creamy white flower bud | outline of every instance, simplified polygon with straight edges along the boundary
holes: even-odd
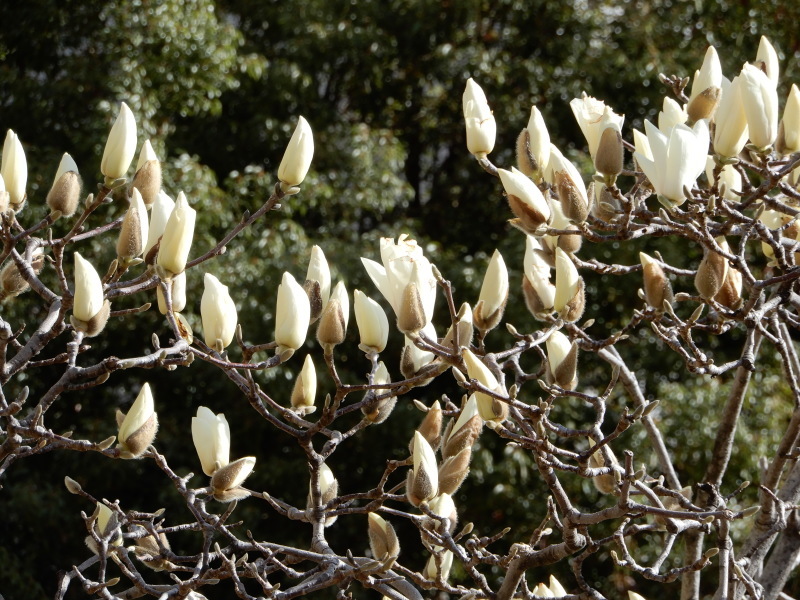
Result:
[[[8,195],[8,199],[12,209],[16,211],[22,208],[26,196],[27,170],[27,161],[22,145],[16,133],[9,129],[6,136],[3,147],[2,161],[0,169]]]
[[[602,101],[596,99],[584,93],[583,97],[570,100],[570,106],[575,117],[587,142],[591,157],[595,160],[604,130],[610,128],[617,132],[621,132],[621,128],[624,121],[624,116],[618,115]]]
[[[51,211],[56,212],[60,212],[62,216],[69,217],[74,214],[78,206],[81,184],[76,163],[68,153],[64,153],[61,160],[53,183],[46,199],[47,204]]]
[[[749,132],[750,141],[759,148],[764,148],[772,145],[777,136],[778,124],[778,100],[776,87],[764,72],[753,65],[745,64],[740,74],[741,80],[740,93]]]
[[[488,104],[485,94],[481,88],[471,77],[467,82],[465,91],[463,95],[463,109],[465,121],[468,152],[479,158],[483,158],[494,149],[496,133],[496,121]]]
[[[526,249],[524,257],[524,268],[523,289],[527,307],[534,316],[548,314],[554,311],[555,287],[550,280],[550,267],[543,256],[543,250],[540,240],[533,236],[526,236]]]
[[[281,355],[288,350],[295,351],[301,347],[305,341],[310,319],[310,306],[307,294],[290,273],[285,272],[278,287],[276,312],[275,313],[275,340],[278,346],[277,354]]]
[[[88,322],[100,312],[104,303],[102,282],[97,272],[91,264],[78,253],[74,252],[75,270],[74,280],[75,288],[73,306],[73,314],[77,319]]]
[[[330,299],[331,287],[331,275],[328,263],[322,249],[316,245],[312,247],[305,283],[303,286],[308,295],[311,308],[311,323],[317,320]]]
[[[546,585],[540,582],[533,590],[533,594],[535,598],[550,598],[554,597],[553,593],[550,590]]]
[[[134,157],[137,143],[137,128],[134,115],[126,103],[122,102],[120,106],[120,110],[107,139],[101,163],[101,171],[106,178],[112,180],[124,177]]]
[[[305,178],[310,167],[314,152],[314,143],[312,130],[304,117],[300,116],[298,122],[284,154],[278,169],[278,178],[285,186],[292,187],[300,185]]]
[[[162,179],[161,174],[161,164],[153,149],[149,139],[144,142],[140,152],[134,177],[132,183],[132,187],[139,190],[146,206],[150,208],[153,204],[160,191]]]
[[[763,64],[763,68],[767,76],[776,88],[779,82],[780,70],[778,56],[773,46],[770,42],[767,37],[762,35],[760,39],[759,45],[757,53],[756,62]]]
[[[145,383],[142,387],[136,399],[119,427],[118,439],[122,458],[136,458],[142,455],[152,442],[156,434],[158,425],[157,416],[155,412],[153,396],[149,384]]]
[[[430,581],[437,581],[440,577],[442,581],[447,581],[452,567],[453,555],[450,550],[445,550],[439,553],[431,555],[426,564],[423,574]],[[437,555],[439,558],[441,567],[437,567]]]
[[[690,97],[685,109],[692,121],[696,121],[700,119],[713,117],[719,102],[722,91],[722,71],[718,54],[713,46],[709,46],[706,53],[700,70],[695,72]]]
[[[561,331],[553,331],[546,341],[546,346],[548,361],[548,381],[555,383],[561,387],[570,390],[575,389],[577,382],[577,345],[569,340]]]
[[[325,348],[327,353],[334,346],[344,341],[349,320],[350,306],[349,298],[344,283],[340,281],[335,287],[332,293],[329,301],[325,307],[321,316],[317,332],[317,338],[320,344]]]
[[[224,285],[212,274],[206,273],[204,277],[204,290],[201,300],[201,315],[205,341],[208,346],[220,351],[227,347],[233,340],[238,320],[236,306],[229,293],[228,287]]]
[[[571,322],[577,320],[582,315],[584,302],[583,295],[583,282],[573,262],[563,250],[557,248],[555,252],[556,276],[554,303],[555,310],[562,314],[563,318]]]
[[[502,318],[509,292],[508,272],[502,256],[496,249],[493,254],[483,280],[479,298],[473,316],[475,325],[483,331],[487,331],[497,326]]]
[[[467,369],[468,378],[476,380],[486,388],[498,394],[504,394],[505,390],[485,364],[467,348],[462,348],[462,353]],[[481,392],[475,392],[477,406],[480,416],[487,421],[502,422],[508,416],[508,404]]]
[[[791,154],[800,151],[800,91],[796,84],[792,84],[784,109],[783,117],[781,125],[782,139],[782,145],[781,152],[785,155]]]
[[[223,413],[216,415],[206,407],[202,406],[197,409],[197,416],[192,418],[192,424],[191,428],[193,441],[204,472],[207,476],[212,476],[219,468],[227,466],[229,462],[230,442],[230,429]]]
[[[534,233],[542,226],[550,222],[551,218],[550,207],[538,187],[522,172],[513,167],[510,171],[498,168],[498,173],[508,199],[509,205],[517,220],[513,223],[528,233]]]
[[[716,125],[713,145],[715,153],[724,157],[735,157],[741,152],[748,139],[748,124],[741,93],[742,81],[741,76],[737,76],[728,84],[724,78],[722,85],[722,95],[714,119]]]
[[[417,507],[421,502],[432,500],[438,493],[438,469],[435,454],[427,440],[417,431],[414,435],[412,454],[413,465],[408,477],[407,488],[407,494],[409,501]]]
[[[551,153],[549,167],[549,180],[555,187],[565,216],[575,222],[583,222],[589,214],[589,201],[584,182],[579,172],[572,162],[566,159],[563,155],[555,146],[551,146]]]
[[[190,207],[184,193],[180,192],[162,235],[158,255],[158,264],[173,275],[184,271],[193,239],[196,216],[196,211]]]
[[[528,176],[534,177],[540,181],[548,165],[550,152],[550,140],[549,133],[541,113],[536,106],[532,106],[528,125],[522,132],[518,141],[517,154],[518,169]]]
[[[171,293],[172,311],[178,313],[184,310],[186,306],[186,271],[172,277],[171,282]],[[157,301],[159,310],[161,314],[166,314],[167,311],[165,299],[161,290],[161,286],[157,286]]]
[[[550,585],[549,586],[550,591],[553,593],[554,597],[559,597],[566,596],[567,592],[556,578],[556,577],[551,574],[549,578]]]
[[[389,328],[388,319],[384,311],[378,303],[367,296],[359,290],[354,290],[354,309],[356,321],[360,336],[361,347],[376,352],[382,352],[385,348],[388,340]]]
[[[146,256],[163,234],[170,216],[175,207],[175,202],[165,192],[160,191],[156,197],[151,209],[147,241],[144,252]]]
[[[382,561],[399,555],[400,549],[398,538],[392,526],[376,513],[368,513],[368,529],[370,548],[374,558]]]
[[[291,404],[293,409],[302,415],[313,413],[316,407],[314,406],[317,387],[317,376],[311,355],[307,355],[304,361],[303,366],[295,382],[291,397]]]

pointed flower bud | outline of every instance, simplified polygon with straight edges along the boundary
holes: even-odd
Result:
[[[483,281],[478,302],[473,315],[475,325],[484,332],[491,330],[498,325],[502,318],[509,292],[508,272],[500,252],[496,250],[492,256]]]
[[[715,297],[722,287],[725,282],[729,267],[727,259],[717,252],[704,247],[704,254],[695,277],[695,286],[701,297],[707,300]],[[719,246],[726,252],[731,252],[725,237],[721,237],[716,239]]]
[[[463,109],[466,127],[466,134],[468,151],[478,158],[484,158],[493,150],[496,134],[496,121],[488,104],[485,94],[481,88],[471,77],[467,82],[465,91],[463,95]]]
[[[714,117],[715,127],[715,133],[713,143],[715,153],[724,157],[735,157],[741,152],[748,139],[748,124],[741,93],[742,83],[742,76],[737,76],[729,84],[723,79],[721,99]]]
[[[323,506],[335,499],[338,494],[338,482],[329,466],[324,463],[319,466],[318,474],[320,493],[320,501]],[[311,482],[309,482],[309,493],[307,499],[307,508],[314,508],[313,498],[312,495]],[[325,526],[330,526],[337,520],[337,516],[326,517],[324,522]]]
[[[129,262],[142,254],[149,234],[149,224],[146,206],[138,189],[134,188],[130,200],[130,204],[122,223],[117,244],[117,254],[123,264]]]
[[[372,512],[368,514],[368,529],[370,548],[374,558],[382,561],[392,557],[399,557],[400,547],[398,539],[393,527],[385,520],[376,513]]]
[[[457,491],[469,472],[469,466],[471,459],[471,447],[466,447],[457,454],[445,459],[439,469],[438,475],[439,479],[439,492],[442,494],[453,494]]]
[[[340,280],[335,287],[330,299],[322,313],[317,331],[317,338],[327,354],[331,352],[333,347],[344,341],[349,320],[350,304],[348,295],[344,284]]]
[[[405,335],[405,342],[403,350],[401,354],[401,372],[404,377],[409,378],[416,376],[423,368],[431,363],[436,358],[433,353],[418,348],[411,337]],[[429,323],[419,332],[427,338],[435,341],[438,339],[433,324]],[[425,385],[430,382],[430,379],[417,383],[418,386]]]
[[[284,185],[285,189],[300,185],[305,178],[311,164],[314,152],[314,143],[312,130],[304,117],[300,116],[298,122],[284,154],[278,169],[278,178]]]
[[[275,340],[278,346],[276,353],[280,355],[287,351],[295,351],[301,347],[305,341],[310,319],[310,306],[307,294],[290,273],[285,272],[278,287],[277,300],[277,305],[275,313]]]
[[[473,312],[469,304],[465,302],[461,306],[456,316],[457,320],[455,326],[451,325],[441,344],[454,351],[463,346],[470,346],[474,334],[473,319]],[[458,330],[458,339],[456,344],[455,330]]]
[[[60,212],[62,216],[69,217],[73,215],[77,208],[80,194],[81,184],[77,166],[72,158],[68,153],[64,153],[61,160],[52,186],[47,196],[46,201],[49,207],[52,212]]]
[[[132,188],[136,189],[140,192],[146,207],[151,208],[160,191],[162,179],[161,172],[161,164],[153,149],[149,139],[144,142],[140,152],[134,177],[132,183]]]
[[[119,522],[117,514],[110,508],[103,503],[97,502],[94,515],[96,519],[94,526],[95,531],[99,537],[108,539],[109,544],[113,546],[120,546],[123,542],[119,526]],[[97,549],[92,547],[95,541],[88,537],[86,541],[91,540],[90,548],[97,554]]]
[[[673,297],[671,286],[669,280],[659,262],[647,254],[640,252],[640,261],[643,267],[644,287],[645,299],[648,305],[658,311],[663,310],[664,302],[672,303]]]
[[[385,421],[390,415],[398,399],[394,396],[385,396],[390,390],[387,388],[378,388],[367,392],[366,396],[372,399],[361,408],[362,412],[367,420],[373,424],[379,424]],[[381,360],[378,364],[374,374],[372,384],[378,385],[391,383],[391,378],[385,365]]]
[[[463,356],[469,378],[476,380],[485,387],[498,394],[504,394],[505,390],[485,364],[467,348],[462,348]],[[481,417],[487,421],[502,422],[508,416],[508,404],[482,392],[475,392],[478,410]]]
[[[578,170],[571,161],[567,160],[555,146],[551,146],[551,154],[549,166],[551,183],[555,186],[564,215],[570,220],[577,223],[585,221],[589,211],[589,203],[585,185]]]
[[[250,475],[254,468],[256,461],[255,457],[249,456],[238,459],[215,471],[211,479],[211,486],[214,498],[221,502],[229,502],[247,497],[250,493],[240,487],[246,478]]]
[[[532,106],[529,121],[527,127],[523,129],[517,141],[517,158],[518,168],[524,175],[540,180],[548,165],[550,152],[550,137],[545,123],[541,113],[536,106]]]
[[[762,211],[759,220],[767,227],[774,230],[777,230],[790,221],[790,217],[788,215],[772,209],[767,209]],[[774,251],[771,245],[763,241],[761,242],[762,250],[766,257],[770,259],[774,258]]]
[[[777,53],[767,37],[762,35],[760,41],[757,53],[756,62],[759,66],[763,65],[763,70],[769,79],[776,88],[778,84],[780,72],[779,61]]]
[[[173,275],[182,272],[185,268],[192,242],[196,217],[196,211],[190,207],[184,193],[180,192],[166,225],[161,240],[157,264]]]
[[[380,305],[359,290],[354,290],[354,309],[356,321],[360,336],[360,347],[366,351],[381,352],[385,349],[388,339],[389,328],[387,316]]]
[[[553,598],[554,596],[550,589],[544,584],[539,582],[533,591],[533,596],[536,598]]]
[[[556,577],[551,574],[549,578],[550,585],[549,586],[550,591],[553,593],[554,597],[559,597],[566,596],[567,592],[556,578]]]
[[[202,406],[197,409],[197,416],[192,418],[192,424],[191,428],[193,441],[204,472],[207,476],[213,476],[218,469],[229,464],[230,438],[230,429],[223,413],[216,415],[206,407]]]
[[[713,117],[720,100],[722,89],[722,71],[718,54],[712,45],[707,50],[700,70],[695,72],[691,90],[691,94],[686,109],[688,115],[692,122]]]
[[[582,316],[585,304],[584,283],[573,262],[563,250],[557,248],[555,252],[556,275],[554,307],[564,320],[571,322],[577,321]]]
[[[27,180],[27,161],[22,145],[16,133],[9,128],[3,146],[2,161],[0,165],[0,172],[4,181],[6,190],[9,195],[9,205],[16,213],[23,207],[26,195],[25,191]]]
[[[550,268],[543,256],[543,252],[540,240],[533,236],[526,236],[526,248],[524,260],[523,292],[527,308],[535,317],[540,318],[550,314],[554,309],[555,292],[556,288],[550,281]]]
[[[107,139],[101,163],[101,171],[107,179],[112,180],[124,177],[133,159],[137,143],[137,128],[134,116],[127,104],[122,102],[120,106],[120,110]]]
[[[300,373],[295,382],[291,397],[291,405],[293,410],[302,416],[315,412],[316,407],[314,406],[317,386],[317,378],[316,371],[310,353],[305,359]]]
[[[139,458],[153,442],[158,428],[158,422],[151,390],[149,384],[145,383],[142,387],[135,401],[119,427],[118,440],[122,458]]]
[[[438,471],[434,452],[427,440],[417,431],[414,435],[412,454],[413,466],[409,473],[406,486],[407,496],[410,503],[417,507],[423,502],[431,500],[438,494]]]
[[[73,306],[73,316],[82,321],[89,321],[101,311],[104,302],[102,282],[94,267],[77,252],[74,254],[75,268],[75,274],[74,278],[75,288]]]
[[[175,207],[175,202],[165,192],[160,191],[156,197],[152,206],[148,231],[147,242],[145,246],[144,254],[147,255],[159,240],[163,234],[170,216]]]
[[[441,441],[442,415],[441,405],[437,399],[432,405],[417,430],[429,443],[435,452]]]
[[[466,449],[471,449],[483,426],[483,420],[479,414],[476,394],[472,394],[464,405],[459,416],[453,423],[452,419],[443,436],[442,455],[445,460],[457,456]]]
[[[398,327],[402,333],[413,333],[425,327],[432,318],[437,286],[430,262],[424,257],[422,249],[415,240],[409,239],[406,234],[400,234],[396,244],[392,238],[381,238],[381,255],[382,265],[366,258],[361,259],[364,266],[373,282],[393,308],[398,321]]]
[[[311,309],[311,323],[315,322],[320,316],[323,310],[329,301],[331,290],[331,276],[329,266],[325,256],[321,248],[315,245],[312,249],[305,282],[303,286],[308,295]]]
[[[0,177],[0,217],[7,212],[9,208],[9,193],[6,189],[4,180],[1,174]]]
[[[205,341],[208,346],[220,352],[232,342],[235,333],[238,317],[235,304],[229,293],[228,287],[224,285],[212,274],[206,273],[204,277],[204,290],[201,300],[201,315]]]
[[[512,167],[511,171],[498,168],[498,173],[506,193],[510,208],[517,218],[511,223],[529,234],[535,233],[544,225],[550,222],[551,218],[550,207],[539,189],[531,180],[520,171]]]
[[[778,100],[776,87],[764,72],[753,65],[745,64],[741,72],[741,86],[740,91],[751,142],[759,148],[765,148],[771,146],[777,137],[778,123]]]
[[[547,339],[546,344],[548,363],[548,381],[556,384],[566,390],[574,390],[577,385],[577,372],[578,348],[576,342],[571,342],[561,331],[553,331]]]

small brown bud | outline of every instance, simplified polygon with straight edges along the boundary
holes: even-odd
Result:
[[[695,278],[695,286],[701,297],[707,300],[715,297],[724,284],[728,269],[728,262],[726,258],[714,251],[706,248]]]
[[[578,289],[573,298],[569,301],[561,312],[561,317],[568,322],[575,322],[582,316],[585,308],[585,284],[582,277],[580,278],[578,284]]]
[[[623,147],[621,134],[619,130],[614,127],[608,127],[602,132],[595,156],[595,167],[598,173],[608,176],[615,176],[622,172],[623,164]]]
[[[148,160],[135,173],[131,186],[139,191],[146,207],[150,208],[154,203],[157,196],[161,188],[162,178],[161,165],[159,160]]]
[[[441,433],[443,416],[439,401],[437,399],[431,407],[417,430],[428,442],[435,451],[438,448],[442,438]]]
[[[319,281],[313,280],[306,280],[302,286],[307,295],[308,295],[310,307],[310,323],[314,323],[321,316],[323,307],[323,299],[321,293],[321,286]]]
[[[331,298],[322,313],[317,330],[317,340],[326,350],[343,342],[346,334],[346,322],[340,302],[336,298]]]
[[[453,494],[457,491],[469,472],[469,466],[471,459],[471,448],[467,447],[454,456],[445,459],[439,469],[439,493]]]
[[[547,224],[551,215],[545,215],[530,204],[526,203],[518,197],[512,194],[507,194],[507,199],[511,210],[517,218],[510,221],[512,225],[531,235],[535,234],[543,226]]]
[[[695,123],[702,119],[708,119],[713,117],[721,97],[721,89],[717,87],[709,87],[693,98],[687,106],[688,119]]]
[[[672,303],[674,298],[669,280],[659,262],[648,255],[644,253],[640,253],[640,258],[643,270],[645,299],[648,305],[657,310],[663,310],[664,302]]]
[[[48,206],[52,212],[60,212],[62,216],[69,217],[74,214],[78,206],[81,187],[81,181],[77,172],[73,171],[67,171],[62,174],[54,183],[47,196],[46,201]]]
[[[553,174],[557,194],[561,203],[562,209],[566,218],[575,222],[584,222],[589,212],[589,207],[575,182],[567,171],[558,171]]]
[[[530,135],[527,128],[523,128],[516,140],[516,147],[517,169],[529,177],[532,177],[541,170],[530,150]]]
[[[128,261],[141,255],[144,249],[144,245],[147,240],[148,226],[147,212],[140,193],[134,188],[129,207],[123,220],[117,244],[117,255],[123,262]]]
[[[402,333],[407,334],[418,332],[425,326],[426,322],[424,308],[421,297],[415,282],[410,282],[406,286],[403,292],[402,303],[397,319],[397,324],[398,328]]]

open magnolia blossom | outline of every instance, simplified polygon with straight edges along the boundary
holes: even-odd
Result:
[[[463,95],[463,110],[466,127],[467,146],[470,153],[479,158],[484,157],[492,151],[495,142],[496,128],[496,123],[482,88],[470,77],[467,82],[465,91]]]
[[[134,115],[126,103],[122,101],[118,114],[107,139],[101,163],[101,171],[108,180],[113,180],[124,177],[135,155],[137,140],[137,128]]]
[[[686,123],[688,116],[686,109],[677,102],[671,98],[665,97],[663,103],[663,108],[658,114],[658,129],[667,136],[669,136],[673,128],[677,125]]]
[[[570,102],[571,109],[587,141],[590,153],[598,171],[603,174],[618,174],[622,167],[622,144],[621,131],[625,116],[618,115],[602,101],[596,99],[584,93],[582,97],[574,99]]]
[[[709,139],[708,125],[705,120],[700,120],[691,128],[685,125],[675,125],[668,136],[663,133],[649,121],[645,121],[645,129],[653,159],[651,159],[639,152],[634,153],[635,158],[652,184],[661,201],[669,207],[679,206],[685,202],[686,198],[685,190],[690,190],[694,185],[699,175],[703,172]]]
[[[398,327],[404,334],[412,333],[422,329],[431,321],[436,295],[436,283],[431,264],[423,254],[422,248],[406,234],[401,234],[396,244],[392,238],[382,238],[380,244],[381,264],[366,258],[361,259],[366,270],[375,285],[395,311]]]

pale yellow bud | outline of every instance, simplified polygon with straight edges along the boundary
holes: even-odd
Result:
[[[107,139],[101,163],[101,171],[106,178],[112,180],[124,177],[130,165],[136,151],[137,131],[135,117],[125,102],[120,104],[120,110]]]

